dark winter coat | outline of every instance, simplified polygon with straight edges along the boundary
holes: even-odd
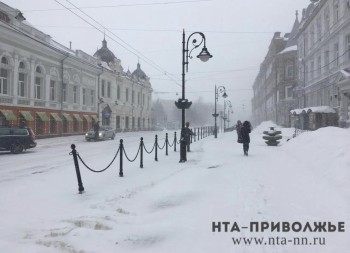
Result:
[[[100,127],[98,122],[97,121],[94,125],[93,130],[94,128],[94,132],[98,132]]]
[[[249,122],[247,121],[246,120],[243,124],[243,125],[241,129],[241,137],[243,141],[243,143],[250,143],[250,138],[249,134],[251,133],[251,126]]]
[[[184,129],[184,133],[187,146],[188,145],[191,143],[191,135],[195,135],[194,134],[190,128],[186,127]]]
[[[239,138],[239,137],[241,133],[242,124],[240,122],[236,124],[236,130],[238,138]]]

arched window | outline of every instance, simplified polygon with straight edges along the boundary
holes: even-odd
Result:
[[[4,55],[1,59],[0,77],[0,94],[7,95],[9,95],[9,79],[8,81],[9,75],[9,62],[8,60]]]
[[[27,97],[28,92],[27,83],[27,72],[25,63],[22,60],[19,64],[18,79],[18,96],[23,97]]]
[[[2,57],[1,62],[3,64],[8,65],[8,59],[6,57]]]

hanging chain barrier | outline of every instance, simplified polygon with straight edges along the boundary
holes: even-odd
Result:
[[[155,161],[158,161],[158,149],[163,150],[165,147],[165,155],[168,156],[168,147],[174,147],[174,152],[176,152],[176,144],[180,144],[180,140],[177,140],[177,134],[178,133],[174,132],[174,138],[172,144],[169,143],[168,134],[167,132],[165,136],[164,142],[162,146],[159,145],[158,140],[158,135],[155,135],[155,139],[152,148],[149,152],[145,146],[143,137],[140,138],[140,143],[138,149],[134,158],[130,159],[125,150],[123,139],[120,139],[119,147],[114,156],[111,162],[104,168],[100,170],[92,169],[84,160],[80,155],[76,149],[76,145],[72,143],[71,147],[72,151],[68,154],[73,156],[73,160],[76,172],[77,179],[78,183],[78,190],[80,194],[84,192],[84,189],[82,181],[81,176],[79,165],[79,160],[89,171],[96,173],[100,173],[106,171],[114,163],[119,153],[119,177],[123,177],[124,175],[123,167],[124,163],[123,158],[125,155],[126,160],[130,162],[134,162],[140,155],[140,168],[143,168],[143,151],[150,155],[154,150],[155,154]],[[197,128],[192,129],[191,142],[193,137],[194,143],[197,136],[199,142],[199,135],[201,131],[201,139],[210,135],[213,135],[214,131],[214,127],[210,127],[205,127]]]

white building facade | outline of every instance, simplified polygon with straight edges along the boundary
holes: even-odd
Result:
[[[63,136],[61,135],[81,134],[90,129],[95,121],[99,120],[104,124],[109,125],[119,131],[150,129],[152,89],[149,79],[143,72],[140,67],[131,74],[123,72],[119,59],[115,58],[110,62],[106,62],[100,57],[93,56],[80,50],[73,50],[58,43],[49,36],[19,18],[20,11],[0,2],[0,126],[18,126],[23,124],[32,128],[38,137]]]
[[[299,84],[296,90],[298,97],[298,104],[299,108],[304,108],[324,106],[328,106],[334,109],[337,115],[337,125],[344,127],[349,127],[350,123],[349,119],[350,111],[350,35],[350,3],[346,0],[321,0],[313,1],[305,10],[304,8],[299,31],[298,46],[299,68]],[[329,125],[333,125],[331,121]]]

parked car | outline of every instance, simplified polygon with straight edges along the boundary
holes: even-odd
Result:
[[[97,140],[101,140],[112,139],[112,141],[115,137],[115,132],[113,128],[109,126],[100,126]],[[94,140],[95,140],[95,133],[93,128],[92,128],[85,134],[85,138],[87,141]]]
[[[22,128],[0,127],[0,151],[11,151],[11,153],[16,154],[24,152],[22,151],[24,150],[36,147],[37,144],[35,140],[35,135],[31,128],[27,127]]]

